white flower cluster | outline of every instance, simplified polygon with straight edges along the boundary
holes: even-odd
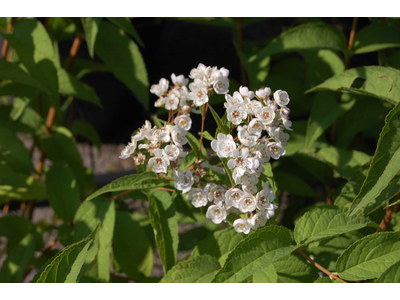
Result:
[[[194,80],[189,86],[190,93],[187,88],[189,80],[182,75],[170,75],[174,86],[169,87],[169,81],[163,78],[156,85],[152,85],[150,92],[160,97],[155,103],[156,107],[164,106],[169,112],[169,119],[162,128],[152,127],[150,122],[146,121],[121,153],[121,160],[132,156],[136,164],[143,164],[146,160],[155,173],[168,173],[168,168],[171,167],[175,188],[187,194],[186,198],[197,208],[209,205],[205,216],[216,223],[226,222],[227,217],[231,212],[242,217],[233,222],[235,230],[246,234],[266,224],[266,220],[274,216],[277,204],[273,203],[275,196],[268,182],[264,183],[262,189],[258,190],[259,177],[265,170],[263,166],[272,158],[278,159],[285,154],[285,147],[290,136],[284,130],[292,130],[287,106],[290,100],[287,92],[278,89],[270,98],[271,89],[267,88],[252,92],[246,87],[241,87],[232,96],[228,94],[229,82],[228,78],[229,72],[226,68],[209,67],[199,64],[197,68],[191,70],[189,77]],[[227,167],[233,170],[232,175],[235,185],[229,188],[217,182],[206,169],[216,173],[226,174],[221,167],[213,166],[201,161],[183,171],[178,169],[188,153],[183,151],[183,147],[188,141],[185,134],[192,126],[190,112],[199,113],[198,107],[208,102],[211,91],[225,95],[226,101],[224,105],[227,111],[227,118],[232,124],[231,134],[218,133],[216,140],[211,141],[211,147],[220,158],[228,158]],[[237,138],[232,136],[233,127],[237,128]],[[202,180],[207,174],[214,182]]]

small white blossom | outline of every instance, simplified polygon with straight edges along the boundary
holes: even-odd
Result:
[[[286,106],[289,102],[290,101],[288,93],[286,91],[278,90],[274,93],[274,99],[277,103],[278,105],[282,107]]]
[[[254,99],[254,92],[252,91],[248,91],[250,90],[246,87],[241,86],[239,89],[240,94],[244,97],[246,97],[250,99],[250,101],[253,97]]]
[[[234,229],[237,231],[235,232],[247,234],[250,232],[251,228],[252,225],[248,223],[249,222],[245,219],[236,219],[233,223]]]
[[[225,200],[225,195],[226,189],[220,186],[216,185],[212,187],[211,187],[208,193],[208,198],[210,202],[214,202],[214,204],[219,205],[221,205]]]
[[[225,202],[228,207],[233,207],[238,208],[238,203],[240,199],[244,194],[245,193],[241,190],[237,188],[232,188],[225,192]]]
[[[207,211],[206,213],[206,217],[212,220],[215,224],[219,224],[226,219],[227,213],[225,209],[221,206],[216,205],[212,205],[210,206],[209,206]]]
[[[246,99],[243,104],[245,109],[247,113],[247,114],[252,115],[256,115],[257,111],[263,107],[263,105],[257,100],[251,100]]]
[[[257,118],[255,118],[251,120],[247,128],[248,131],[250,135],[254,135],[258,137],[260,137],[263,130],[265,130],[266,127],[262,121]]]
[[[203,191],[201,188],[194,188],[187,194],[186,198],[189,200],[193,200],[192,201],[193,206],[197,208],[201,207],[206,206],[208,201],[207,196]]]
[[[264,88],[266,89],[260,89],[256,91],[256,95],[260,98],[265,100],[269,97],[271,93],[271,89],[268,87]]]
[[[233,159],[229,160],[227,164],[228,168],[232,169],[236,168],[240,168],[244,170],[245,172],[246,168],[247,168],[251,166],[251,162],[248,158],[249,154],[249,149],[245,147],[241,149],[235,149],[232,154]]]
[[[257,204],[257,208],[259,208],[261,210],[265,210],[269,208],[272,201],[273,202],[275,198],[275,196],[272,190],[269,186],[269,182],[267,180],[266,184],[265,182],[263,188],[256,196]]]
[[[255,210],[256,209],[257,201],[255,197],[249,193],[245,192],[243,196],[239,199],[238,204],[238,208],[242,213],[251,212]]]
[[[256,115],[256,117],[260,120],[266,125],[267,125],[273,122],[275,118],[275,112],[269,107],[264,107],[257,110]]]
[[[167,169],[170,163],[170,162],[167,155],[164,150],[159,149],[155,149],[153,153],[154,153],[155,157],[150,158],[149,161],[149,166],[151,166],[154,172],[157,173],[167,173]]]
[[[265,211],[265,215],[267,219],[271,219],[270,218],[274,217],[275,213],[275,211],[278,207],[278,205],[274,203],[270,203],[266,210]]]
[[[122,150],[121,155],[122,156],[119,156],[120,159],[124,159],[128,158],[135,152],[137,144],[137,142],[132,136],[131,140],[126,147]]]
[[[186,137],[186,133],[185,129],[181,128],[177,127],[179,126],[174,126],[171,131],[171,136],[174,143],[176,145],[179,147],[183,146],[184,145],[188,142],[188,139]]]
[[[244,101],[242,97],[239,92],[234,92],[233,96],[228,95],[230,94],[225,94],[226,103],[225,101],[224,106],[225,108],[229,108],[231,106],[240,103],[238,104],[242,104]]]
[[[251,194],[253,194],[257,193],[257,183],[255,184],[251,182],[250,182],[247,184],[246,185],[242,184],[242,188],[244,192]]]
[[[240,104],[238,103],[227,108],[227,117],[228,121],[232,122],[233,124],[238,125],[242,122],[241,121],[247,118],[247,113],[243,106]]]
[[[211,143],[211,148],[216,152],[219,157],[223,157],[223,158],[227,157],[232,156],[232,151],[236,149],[236,145],[231,134],[226,135],[221,133],[220,132],[217,136],[217,140],[213,140]]]
[[[140,141],[147,137],[151,130],[151,125],[150,121],[146,120],[144,125],[140,128],[138,133],[132,137],[137,141]]]
[[[179,98],[174,93],[170,93],[165,99],[165,109],[168,110],[177,110],[179,103]]]
[[[203,87],[198,87],[194,86],[196,87],[191,88],[191,92],[188,94],[188,98],[191,100],[193,100],[193,102],[195,105],[196,106],[200,106],[208,102],[209,101],[207,89]]]
[[[167,154],[169,160],[172,161],[176,161],[179,156],[180,152],[180,150],[177,146],[173,145],[167,145],[164,149],[166,154]]]
[[[247,221],[251,224],[253,230],[255,230],[261,227],[265,226],[266,222],[266,218],[264,213],[260,212],[256,214],[251,218]]]
[[[183,192],[183,193],[187,193],[190,190],[194,183],[194,179],[192,174],[190,170],[186,169],[186,173],[185,173],[181,170],[174,171],[173,173],[174,179],[175,177],[175,182],[174,184],[175,188]]]
[[[179,86],[186,86],[188,83],[189,79],[184,77],[184,75],[182,75],[176,76],[173,72],[171,75],[171,79],[174,84],[174,85]]]
[[[176,118],[175,117],[174,124],[176,125],[180,128],[182,128],[186,131],[189,131],[191,127],[192,123],[192,119],[189,116],[185,115],[181,115]]]
[[[279,157],[285,155],[286,151],[283,147],[281,143],[276,142],[272,142],[267,144],[267,151],[270,156],[275,159],[279,159]]]
[[[238,137],[242,145],[249,147],[256,145],[258,137],[253,135],[250,135],[248,131],[247,130],[247,125],[243,126],[239,126],[237,129],[238,133]]]
[[[213,85],[214,89],[214,91],[218,94],[224,94],[228,93],[229,89],[229,80],[228,78],[223,76],[219,76],[218,78]]]
[[[194,79],[201,79],[201,81],[204,77],[206,68],[204,64],[200,63],[199,64],[197,67],[198,68],[193,68],[190,72],[189,78]]]
[[[168,90],[169,86],[169,82],[167,79],[163,78],[161,78],[159,82],[159,84],[153,84],[150,89],[150,92],[160,97]]]
[[[288,116],[283,114],[282,113],[281,118],[282,123],[287,130],[293,131],[293,129],[291,129],[292,123],[288,118]]]
[[[162,107],[166,104],[165,103],[166,98],[164,97],[160,97],[154,104],[155,107]]]

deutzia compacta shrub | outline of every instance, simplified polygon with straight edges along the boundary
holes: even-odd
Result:
[[[273,217],[278,206],[274,201],[275,196],[268,181],[260,183],[260,176],[265,170],[264,166],[272,159],[278,159],[285,154],[285,147],[290,136],[286,131],[291,131],[290,110],[287,106],[290,101],[288,93],[282,90],[277,90],[273,94],[269,86],[254,92],[243,86],[229,95],[229,70],[223,68],[211,67],[200,64],[196,68],[192,68],[187,79],[184,75],[171,75],[172,85],[166,78],[161,78],[159,83],[151,86],[150,91],[158,97],[155,106],[165,108],[168,112],[168,120],[158,126],[154,126],[148,121],[132,136],[131,141],[121,152],[121,159],[132,157],[136,165],[146,164],[148,171],[153,171],[161,178],[169,176],[174,182],[175,189],[181,191],[195,208],[207,207],[206,217],[216,224],[227,221],[227,217],[231,214],[238,215],[232,223],[235,230],[246,234],[266,225],[267,221]],[[201,160],[198,155],[190,160],[187,152],[183,149],[188,143],[187,133],[192,125],[191,113],[203,114],[202,127],[204,129],[204,119],[209,106],[209,100],[213,93],[225,95],[226,123],[225,129],[218,128],[215,139],[211,141],[211,148],[215,153],[209,157]],[[192,149],[192,154],[200,153],[203,136],[201,136],[199,149]],[[215,155],[221,159],[221,163],[213,164]],[[228,180],[218,180],[213,177],[221,178],[229,176]],[[233,182],[230,187],[226,182]]]

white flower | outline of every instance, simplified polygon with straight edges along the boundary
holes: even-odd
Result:
[[[250,101],[253,97],[254,99],[254,93],[253,91],[249,91],[247,87],[245,87],[241,86],[239,89],[240,94],[244,97],[246,97],[250,99]]]
[[[161,78],[159,82],[159,84],[153,84],[150,89],[150,92],[160,97],[168,90],[169,86],[169,81],[164,78]]]
[[[208,198],[210,202],[214,202],[217,205],[221,205],[225,200],[225,195],[226,189],[220,186],[216,185],[212,187],[211,187],[208,193]]]
[[[245,192],[243,196],[239,199],[238,204],[238,208],[242,213],[251,212],[255,210],[256,209],[257,201],[255,197],[249,193]]]
[[[175,188],[183,192],[183,193],[187,193],[190,190],[194,183],[194,179],[192,174],[190,170],[186,169],[186,173],[185,174],[182,170],[178,170],[172,173],[175,179],[175,183],[174,184]]]
[[[167,145],[164,150],[167,155],[169,160],[172,161],[176,161],[180,154],[180,150],[177,146],[173,145]]]
[[[248,131],[247,130],[247,125],[243,126],[239,126],[237,130],[238,130],[238,137],[242,145],[249,147],[256,145],[258,137],[256,136],[250,135]]]
[[[206,217],[212,220],[215,224],[219,224],[226,219],[227,213],[225,209],[221,206],[216,205],[212,205],[210,206],[209,206],[207,211],[206,213]]]
[[[137,141],[132,137],[130,142],[128,144],[122,151],[120,156],[119,157],[120,159],[124,159],[128,158],[135,152],[137,144]]]
[[[276,142],[272,142],[267,144],[267,151],[270,156],[275,159],[279,159],[279,157],[284,155],[286,152],[281,143]]]
[[[147,137],[151,130],[151,125],[150,121],[146,120],[144,125],[139,129],[139,133],[138,133],[132,137],[137,141],[140,141]]]
[[[268,130],[270,136],[274,138],[276,142],[279,142],[283,145],[281,146],[286,146],[287,144],[288,139],[289,141],[290,136],[289,134],[284,132],[284,129],[281,127],[274,127],[276,126],[272,127]]]
[[[165,99],[164,101],[165,103],[165,109],[168,110],[176,110],[178,107],[179,103],[179,99],[174,93],[170,93]]]
[[[203,191],[201,188],[194,188],[187,194],[186,198],[189,200],[193,200],[192,201],[193,206],[197,208],[201,207],[206,206],[206,205],[208,201],[207,196]]]
[[[251,120],[247,128],[249,134],[254,135],[258,137],[260,137],[263,130],[265,130],[266,127],[262,121],[257,118],[255,118]]]
[[[230,94],[225,94],[226,103],[225,101],[224,106],[226,108],[227,108],[233,105],[240,103],[240,104],[244,102],[244,101],[241,94],[238,92],[234,92],[233,96],[228,95]]]
[[[198,68],[193,68],[190,72],[189,78],[190,77],[192,79],[199,79],[203,80],[203,79],[205,72],[206,68],[204,64],[200,63],[199,64],[197,67]]]
[[[192,119],[188,116],[186,115],[182,115],[175,118],[174,123],[176,125],[180,128],[182,128],[186,131],[189,131],[191,127],[192,123]]]
[[[260,89],[256,91],[256,95],[260,98],[262,99],[266,99],[270,96],[271,92],[271,89],[268,87],[264,88],[266,89]]]
[[[278,207],[278,205],[274,203],[270,203],[266,210],[265,211],[265,215],[267,219],[271,219],[270,218],[274,217],[275,213],[275,211]]]
[[[267,125],[273,122],[275,118],[275,112],[269,107],[265,107],[258,109],[255,115],[260,120],[266,125]]]
[[[253,100],[245,99],[243,105],[244,103],[244,107],[246,110],[247,114],[252,115],[256,115],[256,112],[264,106],[257,100]]]
[[[245,219],[236,219],[233,223],[234,229],[237,231],[235,232],[247,234],[250,232],[251,228],[252,225]]]
[[[209,100],[208,95],[207,88],[194,86],[195,87],[191,87],[191,91],[188,95],[188,98],[194,102],[195,106],[200,106],[208,102]]]
[[[243,106],[240,104],[238,103],[227,108],[227,117],[228,121],[232,122],[233,124],[238,125],[240,124],[242,120],[246,119],[247,115],[247,113]]]
[[[167,169],[170,163],[170,162],[167,155],[164,150],[158,149],[154,149],[153,154],[154,152],[155,157],[150,158],[149,161],[149,166],[152,166],[153,171],[156,173],[167,173]]]
[[[242,184],[242,188],[244,192],[248,193],[253,195],[253,194],[257,193],[257,183],[255,183],[255,184],[251,182],[247,184],[246,185]]]
[[[287,130],[293,131],[293,129],[291,129],[292,123],[288,118],[288,116],[283,114],[282,113],[281,118],[282,123]]]
[[[184,75],[182,75],[176,76],[173,72],[171,75],[171,79],[174,84],[174,85],[179,86],[186,86],[188,83],[189,79],[184,77]]]
[[[289,102],[290,101],[288,93],[286,91],[278,90],[274,93],[274,99],[277,103],[278,105],[282,107],[286,106]]]
[[[171,136],[174,143],[176,145],[179,147],[183,146],[184,145],[188,142],[188,139],[186,137],[186,133],[185,129],[181,128],[177,127],[179,126],[174,126],[171,131]]]
[[[247,168],[251,166],[251,162],[248,158],[249,153],[249,149],[245,147],[241,149],[235,149],[232,154],[233,159],[229,160],[227,164],[228,168],[232,169],[236,168],[240,168],[244,170],[245,172],[246,168]]]
[[[254,174],[247,172],[246,172],[236,180],[235,181],[236,184],[248,185],[250,183],[256,184],[258,183],[258,179],[257,178]]]
[[[166,104],[165,103],[166,98],[164,97],[160,97],[154,104],[155,107],[162,107]]]
[[[266,144],[265,143],[261,143],[257,146],[256,151],[256,155],[259,159],[260,163],[265,163],[269,161],[271,157],[268,151],[268,148]]]
[[[168,129],[162,129],[155,127],[154,128],[146,132],[146,136],[149,140],[154,142],[158,142],[162,141],[164,143],[170,142],[170,133]]]
[[[225,192],[225,202],[229,209],[231,207],[236,207],[237,209],[239,200],[244,194],[245,193],[241,190],[237,188],[232,188]]]
[[[223,67],[219,70],[221,75],[225,77],[228,77],[229,75],[229,70]]]
[[[257,208],[258,208],[261,210],[265,210],[269,208],[272,201],[273,202],[275,198],[275,196],[272,190],[269,186],[269,182],[267,180],[264,185],[262,190],[256,195],[257,204]]]
[[[224,94],[228,93],[229,85],[229,80],[228,78],[223,76],[219,76],[218,78],[213,85],[214,89],[214,91],[218,94]]]
[[[221,133],[220,132],[217,136],[217,140],[213,140],[211,143],[211,147],[217,154],[220,157],[226,158],[227,157],[232,156],[232,152],[236,149],[236,145],[231,134],[226,135]]]
[[[204,189],[204,192],[208,195],[211,189],[212,188],[218,185],[214,184],[215,183],[207,183]]]
[[[265,226],[266,222],[266,218],[264,213],[260,212],[256,214],[251,218],[247,221],[251,224],[253,230],[255,230],[261,227]]]

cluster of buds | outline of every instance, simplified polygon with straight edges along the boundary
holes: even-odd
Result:
[[[174,187],[183,192],[196,208],[209,205],[205,216],[217,224],[225,221],[230,212],[241,216],[233,222],[235,230],[246,234],[266,224],[266,220],[274,216],[277,204],[273,203],[275,196],[267,181],[259,192],[259,176],[265,171],[264,166],[271,158],[276,159],[285,154],[285,148],[290,135],[284,130],[292,130],[287,105],[290,100],[286,91],[278,90],[271,96],[270,88],[261,89],[254,93],[246,87],[241,87],[232,96],[228,94],[229,82],[228,78],[229,72],[226,68],[209,67],[199,64],[197,68],[192,69],[189,76],[194,81],[187,86],[190,80],[181,75],[170,75],[174,86],[169,86],[169,81],[163,78],[149,90],[160,98],[155,103],[156,107],[165,107],[169,112],[168,120],[162,128],[152,127],[148,120],[121,153],[121,160],[132,156],[136,164],[148,163],[149,168],[156,173],[168,173],[169,167],[175,180]],[[190,112],[199,113],[199,107],[208,102],[212,91],[219,94],[225,94],[226,101],[224,105],[227,111],[227,119],[232,124],[230,134],[218,133],[217,138],[211,142],[211,147],[219,158],[228,158],[227,167],[232,170],[234,186],[228,187],[218,182],[208,173],[206,169],[227,175],[223,169],[198,160],[196,164],[184,170],[179,169],[187,153],[183,151],[183,147],[187,142],[186,133],[191,127]],[[237,131],[237,138],[232,136],[234,126]],[[204,176],[210,177],[214,182],[203,180]]]

